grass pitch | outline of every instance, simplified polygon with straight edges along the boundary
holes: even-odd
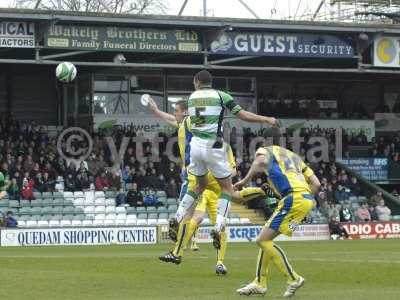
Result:
[[[214,275],[215,253],[210,245],[201,244],[199,252],[186,251],[186,255],[181,265],[177,266],[160,262],[157,257],[167,251],[171,245],[165,244],[149,246],[57,247],[11,248],[0,248],[0,296],[4,299],[86,299],[242,299],[247,297],[235,295],[235,290],[253,279],[258,248],[253,242],[243,244],[229,244],[226,259],[229,274],[224,277]],[[306,284],[293,299],[304,300],[400,300],[400,240],[366,240],[361,241],[286,242],[278,243],[283,247],[297,272],[306,278]],[[285,286],[284,278],[272,267],[271,278],[265,299],[281,299]]]

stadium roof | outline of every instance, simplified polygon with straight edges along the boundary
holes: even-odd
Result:
[[[121,14],[99,13],[76,12],[66,11],[52,11],[25,9],[8,9],[0,8],[0,19],[5,20],[5,19],[37,21],[50,21],[99,24],[122,25],[134,25],[160,27],[158,26],[203,28],[231,26],[235,28],[258,30],[291,31],[327,31],[344,32],[387,33],[400,34],[400,25],[392,24],[337,23],[323,22],[295,21],[256,19],[226,18],[161,15],[133,15]]]

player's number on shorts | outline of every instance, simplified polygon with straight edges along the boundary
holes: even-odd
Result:
[[[194,122],[196,126],[201,126],[205,124],[205,116],[201,114],[207,109],[204,107],[196,107],[195,109],[195,113],[196,117],[195,122]]]

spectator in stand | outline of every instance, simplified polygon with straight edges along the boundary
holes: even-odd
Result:
[[[396,102],[393,107],[392,112],[395,113],[400,113],[400,95],[399,95],[396,100]]]
[[[345,238],[347,239],[349,237],[347,232],[341,224],[335,218],[331,218],[329,221],[329,226],[330,234],[332,239],[336,239],[338,237],[341,239]]]
[[[345,187],[340,184],[338,184],[336,190],[334,191],[334,195],[335,203],[337,203],[342,202],[348,199],[348,195],[346,191],[345,192]]]
[[[145,193],[143,200],[145,206],[156,206],[157,204],[157,198],[155,194],[155,191],[151,189],[147,189],[146,188]]]
[[[371,221],[378,221],[378,216],[376,210],[374,206],[369,206],[368,208],[370,213],[371,219]]]
[[[116,205],[119,206],[125,206],[123,205],[127,204],[127,196],[124,191],[121,187],[117,195],[116,196]]]
[[[45,172],[44,174],[43,172],[43,177],[42,182],[43,180],[42,187],[43,192],[53,192],[54,190],[55,181],[49,177],[49,173]]]
[[[367,222],[371,221],[371,216],[368,208],[368,204],[366,203],[362,203],[362,205],[357,209],[356,214],[357,221],[362,221]]]
[[[125,184],[129,184],[133,182],[133,177],[131,171],[131,169],[129,165],[126,165],[123,170],[122,173],[122,178]]]
[[[350,208],[350,205],[346,203],[346,204],[341,205],[341,208],[339,213],[340,215],[340,222],[352,222],[354,217],[353,218],[353,214]]]
[[[329,203],[328,214],[328,220],[331,220],[333,218],[337,220],[339,220],[339,211],[335,204],[333,203]]]
[[[392,195],[400,200],[400,196],[397,190],[395,188],[392,192]]]
[[[138,189],[138,185],[134,182],[132,185],[132,189],[128,191],[127,196],[127,203],[132,207],[143,206],[144,204],[143,199],[143,195]]]
[[[309,114],[309,118],[319,118],[320,116],[320,106],[316,98],[314,98],[310,101],[309,105],[309,109],[308,110]]]
[[[155,186],[157,190],[162,190],[163,192],[166,188],[166,184],[167,186],[165,179],[165,178],[163,174],[160,174],[157,179],[156,184]]]
[[[10,228],[16,228],[18,224],[17,220],[13,217],[13,215],[12,211],[7,211],[6,215],[4,219],[4,223],[5,227]]]
[[[179,194],[179,188],[174,178],[172,178],[169,183],[166,189],[167,198],[168,197],[173,198],[178,198]]]
[[[16,200],[20,200],[20,189],[17,183],[17,182],[16,178],[12,178],[12,179],[7,189],[7,193],[8,193],[10,199]]]
[[[25,179],[24,177],[23,184],[20,195],[20,199],[27,200],[33,200],[35,199],[33,193],[33,181],[26,178]]]
[[[100,175],[96,177],[95,183],[95,187],[97,191],[107,191],[109,188],[110,187],[108,179],[107,179],[105,171],[101,171]]]
[[[64,184],[65,191],[67,191],[74,192],[76,189],[76,183],[72,173],[69,173],[66,178]]]
[[[382,199],[376,207],[375,209],[379,221],[390,221],[391,217],[391,211],[385,204],[384,200]]]
[[[350,194],[357,197],[361,195],[361,188],[358,181],[356,177],[352,176],[349,185],[350,190]]]
[[[372,196],[369,200],[368,203],[369,205],[374,207],[378,205],[379,204],[381,200],[383,200],[382,192],[381,191],[377,191],[377,193]]]

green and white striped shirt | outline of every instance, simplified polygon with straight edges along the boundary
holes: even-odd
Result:
[[[218,131],[221,130],[222,122],[225,108],[229,109],[231,113],[235,115],[242,110],[241,106],[236,104],[231,96],[227,93],[209,88],[205,89],[201,89],[194,92],[190,95],[188,102],[188,110],[192,127],[191,131],[194,137],[197,137],[203,139],[216,139]]]

